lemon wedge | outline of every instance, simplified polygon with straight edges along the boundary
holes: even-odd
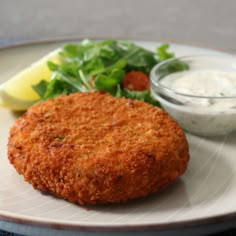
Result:
[[[61,49],[56,49],[37,61],[32,64],[28,67],[24,69],[4,83],[0,85],[0,105],[16,111],[23,111],[25,110],[39,100],[40,98],[37,93],[33,90],[32,85],[39,83],[42,79],[46,80],[50,80],[52,73],[47,66],[47,61],[51,61],[55,63],[60,63],[59,54],[58,54]]]

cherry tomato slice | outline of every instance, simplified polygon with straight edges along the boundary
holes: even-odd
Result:
[[[144,73],[139,71],[134,71],[127,73],[124,79],[122,84],[124,88],[126,88],[133,91],[142,91],[149,90],[150,86],[150,80],[148,76]]]

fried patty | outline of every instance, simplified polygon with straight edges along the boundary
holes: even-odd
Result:
[[[140,101],[123,98],[116,98],[106,93],[97,92],[89,93],[75,93],[68,96],[63,96],[43,102],[30,108],[23,116],[19,118],[11,128],[8,146],[8,158],[18,172],[35,188],[75,203],[84,204],[96,204],[124,202],[130,199],[146,196],[170,184],[185,171],[189,158],[188,145],[184,133],[177,123],[165,112],[161,109]]]

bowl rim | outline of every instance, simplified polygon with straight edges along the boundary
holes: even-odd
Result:
[[[150,75],[151,87],[155,87],[151,89],[156,92],[157,88],[159,92],[163,92],[172,96],[176,95],[186,97],[200,99],[217,99],[221,100],[226,99],[235,99],[236,95],[234,96],[208,96],[196,95],[178,92],[166,86],[161,84],[157,78],[155,71],[161,67],[162,66],[170,62],[179,60],[194,59],[204,58],[209,59],[231,59],[235,60],[235,75],[236,73],[236,57],[232,55],[216,55],[201,54],[197,55],[187,55],[171,58],[163,61],[155,65],[152,69],[150,73]],[[218,71],[222,71],[220,68],[219,70],[215,70]],[[163,78],[166,77],[165,75]]]

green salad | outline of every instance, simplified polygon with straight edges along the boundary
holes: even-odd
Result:
[[[106,91],[114,96],[138,99],[154,105],[159,106],[159,102],[152,98],[149,88],[150,85],[149,74],[153,66],[163,61],[175,57],[174,53],[168,51],[170,45],[164,44],[157,48],[155,52],[150,51],[131,42],[125,41],[108,40],[100,41],[83,40],[80,44],[66,44],[59,53],[61,64],[56,64],[49,61],[48,64],[49,69],[53,72],[50,81],[42,80],[32,88],[38,93],[42,101],[59,96],[63,94],[65,95],[76,92]],[[175,65],[174,71],[180,71],[186,69],[186,64],[180,62]]]

